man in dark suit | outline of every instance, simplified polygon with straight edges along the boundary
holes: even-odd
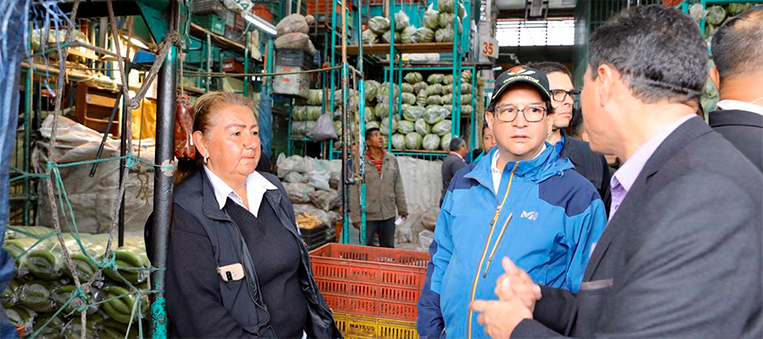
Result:
[[[449,184],[456,172],[457,172],[466,165],[464,158],[468,153],[468,148],[464,139],[459,137],[456,137],[451,140],[449,147],[450,151],[448,156],[444,160],[441,168],[442,180],[443,185],[440,202],[441,206]]]
[[[590,38],[590,58],[582,96],[584,123],[594,151],[616,155],[625,161],[612,179],[612,206],[610,220],[590,259],[578,294],[535,285],[526,273],[504,258],[506,274],[497,280],[498,301],[474,301],[472,308],[480,312],[477,319],[493,338],[558,338],[563,337],[608,338],[763,338],[763,285],[761,278],[763,222],[762,205],[763,175],[732,145],[695,115],[704,80],[707,56],[700,32],[692,19],[677,10],[654,5],[627,9],[598,29]]]
[[[757,166],[763,172],[763,86],[760,82],[763,78],[763,4],[746,11],[727,22],[713,36],[712,49],[715,66],[710,72],[710,77],[719,89],[721,100],[718,104],[719,111],[711,112],[709,116],[710,126],[728,140]]]

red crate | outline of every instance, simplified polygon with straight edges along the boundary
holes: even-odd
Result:
[[[309,253],[316,282],[330,307],[336,311],[404,320],[416,320],[416,306],[424,283],[429,255],[424,252],[330,243]]]
[[[333,1],[331,0],[328,1],[324,0],[309,0],[305,3],[307,14],[316,15],[331,14],[331,8],[330,6]],[[346,2],[347,10],[351,13],[353,9],[351,0]],[[336,3],[336,13],[341,16],[341,5]],[[317,3],[317,13],[316,10],[316,1]]]

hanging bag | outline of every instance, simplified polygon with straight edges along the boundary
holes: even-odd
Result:
[[[338,137],[335,128],[334,129],[332,118],[330,114],[322,114],[317,120],[311,131],[312,138],[316,141],[323,141],[331,139],[338,139]]]

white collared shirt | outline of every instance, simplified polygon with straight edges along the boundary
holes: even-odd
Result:
[[[492,177],[493,181],[494,191],[497,195],[499,189],[502,175],[502,171],[497,168],[497,162],[499,159],[499,151],[496,149],[492,159],[491,168]],[[533,159],[537,158],[541,154],[545,151],[546,148],[545,141],[542,148],[536,155]]]
[[[722,100],[718,102],[717,106],[724,110],[739,110],[751,112],[763,115],[763,107],[752,104],[746,102],[734,100]]]
[[[271,183],[266,178],[256,171],[249,175],[246,180],[246,189],[249,207],[245,206],[241,197],[220,178],[205,166],[203,167],[213,187],[216,199],[220,209],[223,209],[229,197],[236,203],[246,209],[256,217],[258,216],[258,211],[266,190],[274,190],[278,188]]]

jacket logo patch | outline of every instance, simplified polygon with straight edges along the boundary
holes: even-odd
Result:
[[[535,221],[538,217],[538,212],[534,211],[529,212],[525,211],[523,211],[519,217],[533,221]]]

